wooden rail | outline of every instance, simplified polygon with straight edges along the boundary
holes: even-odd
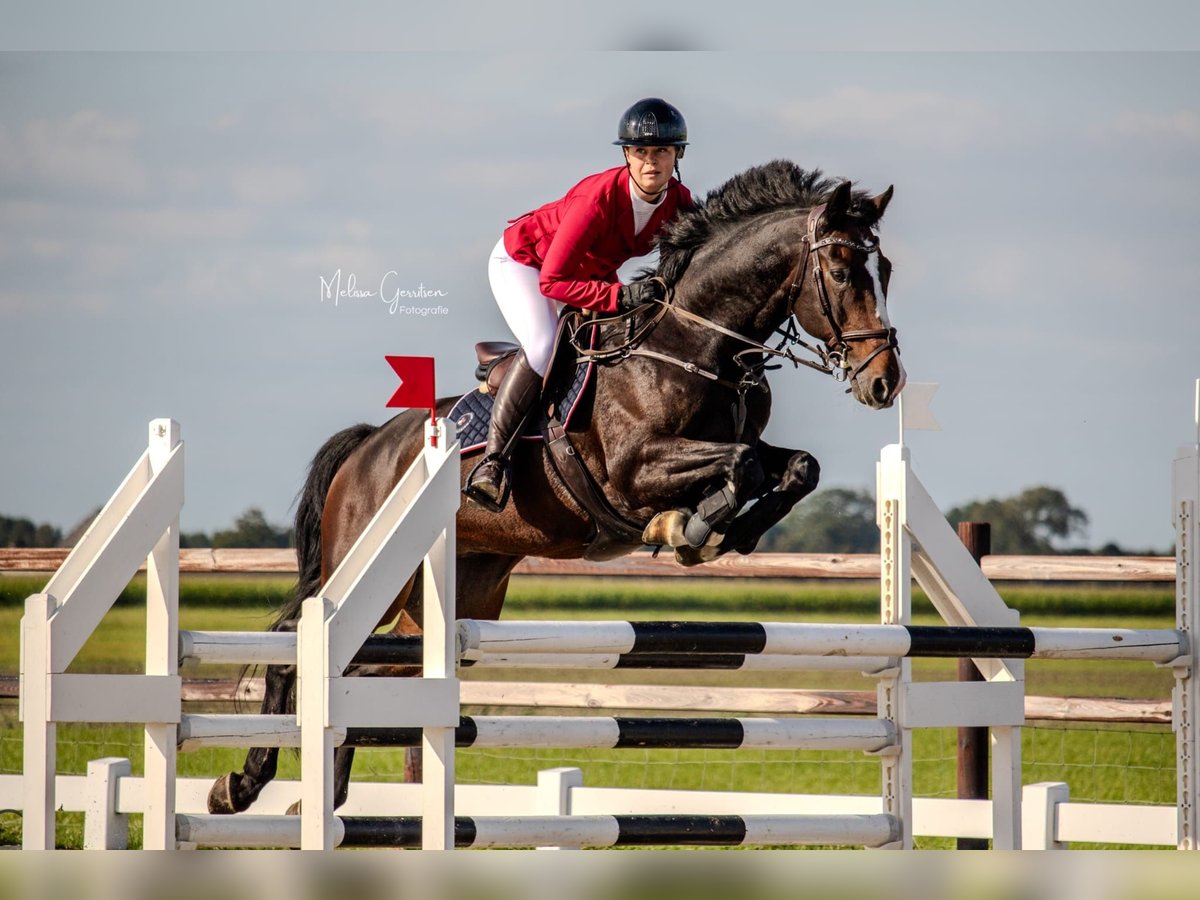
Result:
[[[624,685],[467,681],[460,682],[464,706],[536,709],[639,710],[710,713],[749,713],[779,715],[877,715],[875,691],[703,687],[680,685]],[[1028,720],[1111,723],[1170,724],[1173,707],[1170,700],[1141,700],[1110,698],[1072,698],[1027,696],[1024,703]],[[262,702],[263,680],[259,678],[238,682],[231,680],[188,679],[183,682],[182,699],[188,702]],[[18,697],[19,678],[0,675],[0,700]]]
[[[877,580],[880,576],[879,556],[868,554],[758,553],[747,556],[729,556],[692,568],[680,567],[666,553],[656,559],[648,552],[638,552],[620,559],[601,563],[578,560],[525,559],[515,570],[516,574],[552,576],[689,577],[731,577]],[[989,555],[982,562],[983,572],[991,581],[1097,581],[1159,583],[1174,582],[1176,573],[1174,557],[1020,556]],[[294,549],[185,549],[181,551],[180,572],[200,574],[268,574],[295,575],[297,570]],[[0,572],[54,572],[70,552],[67,548],[39,549],[0,549]]]

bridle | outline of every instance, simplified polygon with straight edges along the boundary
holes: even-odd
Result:
[[[738,397],[734,413],[738,439],[746,416],[746,394],[752,388],[767,389],[765,371],[781,368],[782,363],[768,366],[767,357],[776,357],[829,374],[838,382],[854,380],[879,354],[889,349],[899,352],[895,328],[843,331],[834,317],[818,250],[824,246],[841,245],[869,254],[879,252],[879,241],[861,243],[833,236],[816,240],[816,230],[826,208],[824,203],[809,210],[803,246],[787,296],[788,320],[775,331],[782,339],[775,348],[674,304],[674,289],[658,276],[650,276],[664,286],[666,299],[651,301],[661,308],[635,329],[634,318],[641,308],[620,315],[582,319],[570,329],[570,340],[578,354],[577,361],[619,361],[632,356],[640,356],[668,363],[735,391]],[[737,382],[727,379],[690,361],[640,347],[641,342],[668,312],[748,345],[733,355],[733,360],[743,371]],[[810,344],[802,338],[795,307],[810,258],[813,259],[812,271],[821,310],[832,335],[821,345]],[[591,348],[592,341],[583,337],[583,331],[621,322],[627,325],[626,339],[618,345],[600,349]],[[877,339],[883,342],[852,368],[850,343]],[[803,348],[818,357],[819,362],[796,356],[792,347]]]
[[[827,205],[821,204],[810,210],[803,242],[808,246],[798,262],[796,275],[789,289],[788,306],[791,311],[786,330],[781,329],[787,342],[800,345],[820,356],[826,371],[839,381],[850,381],[857,377],[876,356],[889,349],[899,351],[895,328],[842,331],[833,313],[818,249],[833,245],[845,246],[868,254],[880,252],[879,241],[860,243],[832,235],[816,240],[816,229]],[[800,339],[795,324],[798,320],[794,305],[810,257],[813,259],[813,276],[821,310],[832,333],[824,347],[814,347]],[[882,340],[881,344],[850,370],[850,341]],[[883,284],[875,286],[883,294]]]

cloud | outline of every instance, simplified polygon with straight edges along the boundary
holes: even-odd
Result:
[[[545,190],[553,191],[561,181],[554,163],[544,160],[508,160],[476,158],[464,160],[448,162],[439,167],[441,176],[446,183],[483,190],[507,192],[517,188],[524,189],[550,183]]]
[[[134,119],[112,117],[96,110],[81,110],[62,118],[31,120],[18,125],[0,125],[0,178],[35,182],[62,189],[83,189],[106,194],[143,194],[150,180],[146,168],[136,154],[136,145],[141,133],[141,124]]]
[[[16,317],[25,311],[26,305],[33,303],[33,299],[27,293],[4,289],[0,289],[0,318]]]
[[[1156,142],[1184,143],[1192,145],[1200,143],[1200,114],[1195,110],[1182,109],[1167,113],[1159,113],[1144,111],[1123,111],[1107,126],[1100,129],[1101,133],[1115,134],[1124,137]]]
[[[1036,247],[1030,243],[990,241],[987,246],[974,251],[974,259],[963,260],[966,264],[961,270],[961,287],[977,297],[1019,302],[1023,297],[1023,290],[1033,275],[1036,262]]]
[[[75,203],[13,200],[0,203],[0,258],[14,276],[6,287],[12,292],[0,306],[0,315],[18,313],[39,295],[54,295],[56,305],[65,310],[99,313],[142,300],[158,292],[169,300],[174,285],[164,285],[163,271],[178,273],[229,255],[231,247],[250,257],[259,250],[253,239],[261,217],[254,207],[203,209],[175,208],[93,208]]]
[[[500,110],[482,108],[462,97],[435,95],[422,90],[390,89],[376,89],[352,93],[346,92],[335,100],[341,107],[337,115],[355,129],[359,140],[370,134],[372,139],[397,147],[413,143],[434,148],[444,147],[448,139],[460,139],[478,142],[486,142],[487,127],[499,118]]]
[[[997,116],[981,102],[934,91],[884,91],[855,87],[843,87],[826,96],[783,104],[778,111],[779,118],[795,132],[809,137],[818,136],[840,139],[865,140],[892,145],[901,144],[914,148],[959,150],[994,137],[998,130]]]
[[[260,221],[260,215],[252,209],[241,207],[198,209],[164,207],[155,209],[103,210],[84,217],[88,234],[116,234],[126,239],[165,242],[180,240],[212,240],[220,242],[248,237]],[[78,211],[63,208],[64,219],[81,215]]]
[[[274,205],[290,203],[301,199],[308,195],[310,183],[306,174],[300,167],[276,165],[238,168],[231,173],[230,178],[234,194],[239,200],[262,205]]]
[[[58,260],[66,257],[68,250],[67,242],[52,238],[39,238],[35,237],[29,240],[28,248],[31,254],[37,258],[48,260]]]
[[[352,272],[356,273],[358,280],[366,284],[372,280],[377,283],[387,271],[397,268],[396,258],[389,258],[376,247],[351,241],[347,242],[335,239],[320,244],[291,248],[281,255],[289,270],[311,280],[314,297],[319,293],[319,276],[331,279],[339,268],[347,276]]]

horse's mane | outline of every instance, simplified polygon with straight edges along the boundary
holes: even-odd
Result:
[[[661,234],[658,241],[660,256],[657,273],[671,286],[681,277],[698,249],[717,233],[764,213],[783,208],[806,209],[821,203],[842,180],[826,177],[819,169],[805,170],[789,160],[777,159],[737,174],[712,191],[691,210],[681,212]],[[865,203],[866,192],[855,191],[846,218],[873,225],[876,214],[875,207]]]

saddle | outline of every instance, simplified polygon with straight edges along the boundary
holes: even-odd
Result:
[[[567,430],[576,412],[586,408],[585,400],[594,381],[595,361],[588,359],[579,362],[574,348],[564,336],[579,314],[568,309],[560,318],[555,337],[555,350],[543,381],[543,400],[539,416],[531,416],[521,437],[522,441],[541,441],[545,443],[549,461],[568,491],[591,517],[595,533],[585,554],[586,559],[601,560],[613,558],[642,543],[642,526],[627,521],[613,509],[573,448]],[[485,341],[476,344],[478,388],[465,394],[450,411],[449,418],[455,421],[463,456],[485,448],[494,396],[520,347],[513,342]],[[590,329],[590,346],[595,348],[598,338],[598,329]]]
[[[494,394],[499,388],[516,354],[521,348],[517,343],[502,341],[483,341],[476,343],[475,348],[478,361],[475,376],[480,383],[478,390],[483,393]],[[543,378],[542,391],[544,397],[549,393],[554,379],[561,367],[559,363],[560,357],[567,355],[563,351],[570,344],[564,338],[571,320],[569,313],[564,313],[559,319],[556,327],[551,361]]]
[[[572,319],[568,310],[559,320],[555,336],[555,348],[551,361],[543,378],[541,415],[531,416],[522,435],[522,440],[542,441],[544,426],[549,418],[557,417],[566,423],[582,404],[586,391],[592,384],[594,364],[588,361],[576,364],[576,354],[569,341],[564,339]],[[477,364],[475,371],[478,387],[461,398],[450,411],[449,418],[455,421],[464,456],[485,447],[494,396],[520,348],[517,343],[501,341],[482,341],[475,345]]]
[[[476,343],[475,347],[478,363],[475,373],[476,380],[480,382],[478,390],[484,393],[494,393],[499,387],[516,353],[520,348],[518,344],[504,341],[485,341]]]

